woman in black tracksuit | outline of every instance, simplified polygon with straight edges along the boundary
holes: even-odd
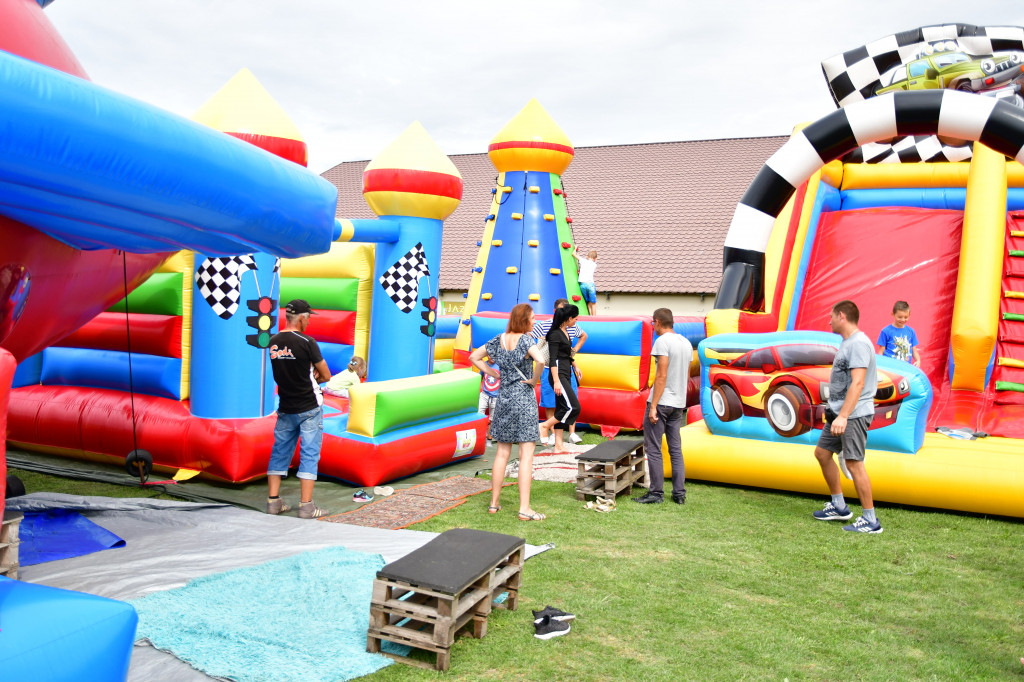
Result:
[[[551,328],[546,337],[549,349],[549,374],[548,379],[555,393],[556,404],[553,416],[541,424],[540,429],[541,438],[545,438],[550,428],[555,428],[555,453],[563,451],[563,434],[578,418],[581,410],[579,401],[572,388],[571,375],[575,370],[573,362],[573,345],[566,330],[576,323],[579,313],[577,306],[571,304],[555,310]]]

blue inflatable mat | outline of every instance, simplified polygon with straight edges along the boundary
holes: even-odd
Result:
[[[56,560],[81,556],[108,549],[126,546],[125,541],[116,535],[89,520],[80,514],[69,510],[58,509],[41,512],[25,512],[20,527],[19,537],[20,541],[19,562],[21,566],[29,566]]]

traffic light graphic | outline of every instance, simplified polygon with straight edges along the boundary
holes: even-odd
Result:
[[[246,335],[246,342],[250,345],[263,350],[270,345],[271,329],[274,323],[273,316],[277,309],[278,301],[269,297],[262,297],[257,299],[247,301],[247,307],[258,314],[254,316],[247,316],[246,321],[249,327],[256,329],[258,333]]]
[[[437,307],[438,301],[436,295],[423,300],[423,305],[425,309],[420,315],[426,323],[420,327],[421,333],[429,337],[434,337],[436,329]]]

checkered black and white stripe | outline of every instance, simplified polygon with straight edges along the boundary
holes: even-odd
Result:
[[[868,143],[844,156],[842,160],[846,163],[897,163],[966,161],[972,158],[973,150],[971,145],[950,146],[942,143],[936,135],[908,136],[893,144],[879,143]]]
[[[251,254],[241,256],[218,258],[206,258],[194,274],[194,280],[202,297],[221,319],[230,319],[237,310],[240,297],[241,276],[250,269],[255,271],[257,267]]]
[[[1002,101],[954,90],[930,90],[893,93],[872,98],[835,111],[798,132],[765,163],[739,202],[726,236],[723,281],[716,307],[738,307],[734,303],[741,294],[736,291],[725,291],[728,282],[749,282],[749,278],[729,277],[729,267],[734,264],[752,266],[763,280],[763,259],[771,231],[778,215],[799,186],[825,164],[869,142],[903,136],[936,134],[961,139],[979,141],[990,148],[1020,161],[1024,161],[1024,122],[1017,107]]]
[[[427,259],[421,242],[417,244],[380,276],[379,281],[387,294],[403,313],[410,313],[415,307],[418,295],[419,278],[430,276]]]
[[[840,107],[872,97],[881,83],[880,78],[886,71],[919,58],[922,48],[937,42],[955,41],[960,51],[970,55],[985,56],[1004,51],[1024,51],[1024,28],[1011,26],[981,27],[964,24],[947,24],[923,27],[887,36],[868,44],[829,58],[822,62],[822,68],[834,101]]]

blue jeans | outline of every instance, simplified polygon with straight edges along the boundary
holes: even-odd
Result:
[[[584,301],[588,303],[596,303],[596,285],[592,282],[579,282],[579,284]]]
[[[321,406],[307,412],[296,414],[286,414],[278,413],[274,433],[274,444],[268,468],[267,474],[287,477],[289,466],[293,458],[297,442],[301,438],[300,461],[297,477],[301,479],[316,480],[323,434],[323,411]]]

